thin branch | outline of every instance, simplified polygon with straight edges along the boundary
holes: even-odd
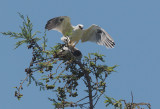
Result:
[[[35,46],[41,51],[44,50],[36,43],[35,42]]]
[[[66,69],[66,68],[61,72],[60,73],[57,77],[54,83],[52,84],[55,85],[57,81],[60,76]]]
[[[38,63],[46,60],[51,59],[51,60],[55,58],[51,57],[49,58],[43,59],[35,61],[34,62],[34,63]]]
[[[93,106],[94,108],[100,98],[102,94],[103,96],[103,94],[102,92],[98,97],[94,105]]]
[[[63,62],[64,64],[63,60],[58,66],[56,69],[56,74],[58,69],[60,67]]]
[[[89,102],[85,102],[87,103],[77,104],[78,105],[83,105],[91,103]]]
[[[132,105],[134,108],[133,103],[133,94],[131,90],[131,95],[132,99],[131,108],[132,109]]]
[[[24,80],[19,84],[21,84],[18,89],[19,92],[23,84],[28,78],[30,75],[31,74],[27,74],[27,75]]]
[[[77,101],[76,104],[81,101],[89,97],[90,96],[87,96]]]

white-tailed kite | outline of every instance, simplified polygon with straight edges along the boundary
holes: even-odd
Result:
[[[76,25],[78,26],[72,26],[70,22],[70,18],[67,16],[59,16],[61,17],[56,17],[48,21],[45,27],[45,29],[52,30],[56,30],[62,33],[63,35],[64,36],[60,39],[64,41],[65,38],[68,37],[69,37],[69,41],[68,44],[74,47],[75,47],[75,46],[79,41],[80,40],[82,41],[80,42],[92,41],[90,42],[95,42],[99,45],[104,45],[108,48],[114,48],[115,42],[114,44],[114,40],[111,37],[105,30],[98,26],[94,24],[87,29],[83,29],[83,25],[81,24]]]

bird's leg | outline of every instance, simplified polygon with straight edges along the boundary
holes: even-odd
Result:
[[[70,40],[68,36],[64,36],[66,37],[62,37],[61,40],[64,41],[65,45],[68,47],[70,44]]]
[[[68,41],[68,46],[72,46],[73,43],[70,41]]]
[[[67,39],[66,44],[68,46],[69,46],[69,42],[70,42],[68,35],[66,38],[67,38],[66,41]]]
[[[76,42],[73,46],[74,47],[78,44],[79,40],[77,41]]]

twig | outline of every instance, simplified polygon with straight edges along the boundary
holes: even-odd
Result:
[[[103,96],[103,94],[102,92],[98,97],[94,105],[93,106],[94,108],[100,98],[102,94]]]
[[[41,52],[43,50],[35,41],[35,45]]]
[[[91,103],[89,102],[85,102],[87,103],[77,104],[78,105],[83,105]]]
[[[60,67],[63,62],[64,64],[63,60],[58,66],[56,69],[56,74],[58,69]]]
[[[18,89],[19,92],[23,84],[28,78],[30,74],[27,74],[27,75],[24,80],[19,84],[21,84]]]
[[[132,99],[131,108],[132,109],[132,105],[134,108],[133,103],[133,94],[131,90],[131,95]]]
[[[35,61],[33,62],[36,63],[41,62],[49,59],[53,59],[53,57],[51,57],[49,58],[43,59]]]
[[[87,96],[77,101],[76,104],[81,101],[89,97],[90,96]]]
[[[54,85],[55,85],[57,81],[60,76],[66,69],[66,68],[61,72],[60,73],[57,77],[57,78],[53,84]]]

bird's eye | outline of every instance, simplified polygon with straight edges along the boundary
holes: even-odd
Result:
[[[83,27],[81,26],[78,27],[81,29],[83,29]]]
[[[64,19],[65,18],[61,18],[60,21],[62,22]]]
[[[98,33],[102,33],[102,30],[98,29],[97,32]]]

